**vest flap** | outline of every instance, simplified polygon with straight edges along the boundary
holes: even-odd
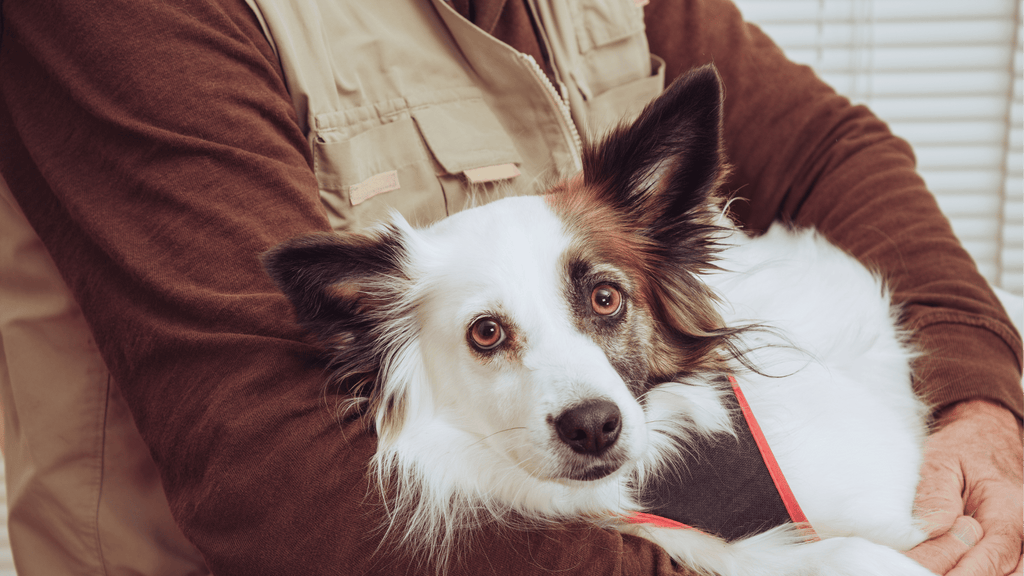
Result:
[[[594,48],[607,45],[643,31],[643,11],[635,0],[592,0],[587,2],[569,2],[570,7],[576,12],[575,19],[578,41],[582,52],[586,52]]]
[[[522,160],[505,130],[481,98],[448,101],[414,108],[411,113],[427,145],[437,161],[448,174],[458,174],[470,169],[513,163],[521,164]]]
[[[374,176],[411,165],[423,165],[429,171],[430,162],[412,120],[406,116],[374,127],[346,139],[318,138],[313,141],[314,160],[316,176],[321,189],[342,190],[361,183]]]
[[[654,72],[649,76],[616,86],[586,100],[587,122],[587,129],[590,134],[601,134],[607,132],[621,122],[633,122],[645,106],[665,90],[665,62],[658,56],[650,55],[651,65]]]

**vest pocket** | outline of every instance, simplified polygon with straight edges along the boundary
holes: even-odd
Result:
[[[613,87],[593,97],[586,101],[587,115],[587,127],[591,134],[603,134],[621,122],[632,122],[648,103],[663,92],[665,85],[665,62],[659,56],[650,55],[652,74],[648,76]]]
[[[351,230],[364,228],[385,219],[392,210],[397,210],[412,223],[424,224],[443,218],[446,214],[445,199],[432,162],[413,120],[406,114],[366,128],[366,121],[344,126],[331,125],[332,114],[318,117],[316,131],[312,140],[315,174],[319,184],[321,200],[326,209],[331,226],[336,230]],[[357,126],[364,129],[352,135],[348,135]]]
[[[425,225],[479,202],[478,196],[490,198],[511,193],[503,185],[525,179],[517,177],[522,160],[511,139],[475,88],[462,87],[380,102],[374,105],[316,115],[312,143],[314,170],[330,223],[335,230],[361,229],[384,219],[395,209],[413,224]]]
[[[579,93],[580,99],[574,99],[574,105],[583,109],[574,113],[574,117],[591,137],[604,133],[621,121],[634,118],[645,105],[664,89],[664,61],[650,53],[644,29],[643,11],[634,0],[570,0],[566,3],[572,10],[578,53],[566,64],[567,72]]]
[[[477,97],[435,100],[427,104],[413,107],[411,113],[436,163],[439,181],[444,191],[449,215],[486,200],[510,194],[509,184],[516,185],[520,183],[519,172],[522,160],[511,139],[490,109],[474,88]]]
[[[569,6],[573,10],[577,39],[581,52],[587,52],[599,47],[613,43],[643,32],[644,28],[642,11],[634,0],[570,0]]]

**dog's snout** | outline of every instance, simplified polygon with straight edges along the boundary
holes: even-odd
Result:
[[[621,430],[621,414],[616,404],[607,400],[591,400],[565,410],[555,421],[555,427],[561,440],[577,453],[598,456],[615,443]]]

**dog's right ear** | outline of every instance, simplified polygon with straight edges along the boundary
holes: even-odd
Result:
[[[266,272],[290,301],[300,324],[326,345],[336,348],[367,340],[383,309],[400,297],[404,286],[395,285],[404,278],[405,244],[400,230],[391,225],[365,235],[349,234],[319,233],[289,240],[263,254],[261,258]]]
[[[265,270],[291,302],[299,323],[329,349],[332,379],[355,398],[367,398],[381,442],[391,442],[401,428],[406,417],[403,382],[389,382],[382,372],[387,357],[405,344],[410,331],[391,330],[401,318],[409,316],[409,302],[405,297],[409,292],[410,281],[405,272],[407,245],[403,231],[391,223],[365,235],[321,233],[289,240],[261,256]]]
[[[332,378],[355,397],[367,398],[382,442],[394,438],[405,419],[405,392],[401,383],[388,384],[381,371],[387,357],[405,344],[410,331],[392,330],[399,318],[410,315],[407,296],[411,282],[406,273],[407,239],[404,231],[394,224],[388,224],[365,234],[320,233],[289,240],[263,254],[261,258],[266,272],[290,301],[300,324],[330,350]]]

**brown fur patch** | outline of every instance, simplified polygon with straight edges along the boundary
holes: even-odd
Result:
[[[678,374],[704,370],[718,365],[715,349],[719,346],[715,335],[723,328],[723,322],[713,304],[714,295],[706,286],[691,275],[705,271],[700,269],[667,273],[669,269],[678,268],[678,263],[666,261],[663,251],[645,232],[647,223],[622,210],[615,210],[602,201],[602,194],[591,192],[590,187],[579,182],[571,182],[560,187],[561,193],[548,195],[545,200],[566,224],[567,230],[575,239],[571,251],[576,258],[596,264],[607,264],[624,271],[635,285],[631,300],[634,313],[650,319],[650,341],[644,344],[646,360],[654,378],[670,378]]]
[[[564,220],[567,232],[576,238],[577,250],[591,262],[611,264],[627,272],[637,285],[635,305],[649,312],[654,324],[649,362],[654,372],[665,377],[717,367],[722,352],[730,352],[732,330],[726,328],[715,306],[715,295],[698,277],[713,269],[720,227],[716,224],[720,203],[718,191],[729,171],[721,139],[722,86],[715,69],[705,66],[680,77],[660,96],[649,104],[631,125],[620,125],[601,141],[584,145],[582,174],[554,187],[546,202]]]

